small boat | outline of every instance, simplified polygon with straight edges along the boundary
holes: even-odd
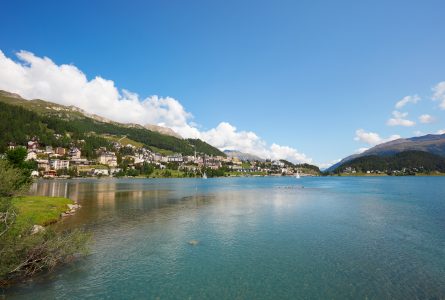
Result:
[[[297,178],[295,179],[300,179],[300,175],[298,170],[295,177]]]
[[[204,172],[202,176],[203,179],[207,179],[207,176],[205,172]]]

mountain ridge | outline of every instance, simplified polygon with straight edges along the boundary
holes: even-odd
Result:
[[[376,156],[388,156],[408,151],[419,151],[434,154],[445,158],[445,134],[426,134],[428,135],[408,138],[402,138],[377,145],[359,154],[353,154],[344,158],[339,162],[333,165],[326,170],[328,172],[332,171],[352,160],[362,157],[375,155]]]
[[[9,100],[10,104],[14,104],[22,106],[26,108],[36,108],[36,106],[39,106],[39,110],[42,114],[46,108],[46,113],[52,113],[52,111],[70,113],[68,112],[77,113],[83,115],[83,116],[91,118],[97,121],[107,123],[114,124],[122,126],[138,128],[145,128],[152,131],[182,139],[183,137],[175,132],[170,128],[157,125],[153,124],[147,124],[144,126],[139,124],[133,123],[125,123],[114,121],[96,114],[90,113],[83,109],[74,105],[64,105],[41,99],[27,99],[22,97],[18,94],[9,92],[8,91],[0,90],[0,95],[15,99],[15,101],[10,101]],[[45,105],[45,107],[41,106]]]
[[[6,106],[3,113],[2,128],[7,133],[3,136],[1,148],[5,148],[7,143],[12,142],[24,142],[25,137],[32,138],[31,132],[35,132],[38,128],[40,134],[48,136],[50,132],[66,135],[68,133],[73,133],[84,136],[93,134],[99,138],[104,138],[105,135],[125,136],[148,147],[154,147],[157,149],[163,149],[186,155],[193,155],[195,151],[205,153],[209,155],[217,155],[226,156],[223,152],[216,148],[202,141],[193,139],[184,139],[150,130],[141,125],[135,124],[128,124],[115,122],[101,117],[94,116],[75,106],[66,106],[39,99],[31,100],[26,100],[18,95],[4,91],[0,91],[0,103]],[[33,119],[37,128],[32,129],[27,126],[28,121],[14,122],[14,116],[12,112],[19,113],[18,110],[13,110],[12,107],[17,107],[30,112],[29,118]],[[10,128],[13,122],[17,128]],[[47,139],[52,140],[49,136]]]

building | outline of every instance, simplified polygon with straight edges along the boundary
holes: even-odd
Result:
[[[97,175],[104,176],[109,176],[109,170],[107,169],[94,169],[93,174],[94,175],[99,176]]]
[[[67,152],[65,148],[60,147],[56,147],[58,148],[55,148],[54,153],[55,154],[62,156],[66,155]]]
[[[14,150],[16,148],[16,144],[14,142],[10,142],[9,144],[8,142],[8,150]]]
[[[180,163],[183,162],[183,158],[181,154],[176,154],[174,155],[168,156],[167,159],[168,162],[176,162]]]
[[[38,169],[41,170],[45,172],[50,170],[50,165],[48,160],[46,159],[40,160],[38,159],[37,161],[38,165]]]
[[[69,163],[71,163],[67,160],[66,160],[52,159],[54,160],[50,160],[50,165],[51,169],[56,170],[64,169],[68,169],[69,167]]]
[[[37,141],[33,140],[29,141],[28,140],[27,147],[30,150],[37,150],[39,147],[39,143]]]
[[[80,149],[76,148],[78,147],[74,147],[69,150],[69,155],[71,159],[80,159],[81,157],[81,153]]]
[[[43,153],[48,154],[53,154],[54,152],[52,146],[46,146],[45,148],[45,152]]]
[[[98,161],[101,164],[107,165],[111,167],[116,167],[117,165],[117,158],[114,152],[104,152],[99,156]]]
[[[27,156],[25,160],[36,160],[37,158],[37,154],[35,150],[31,150],[33,151],[28,151]]]

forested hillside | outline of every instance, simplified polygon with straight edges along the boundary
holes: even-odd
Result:
[[[388,156],[380,156],[374,155],[359,157],[345,163],[334,170],[333,173],[341,173],[347,170],[355,170],[356,172],[379,171],[387,173],[394,171],[410,170],[412,172],[431,172],[435,171],[443,173],[445,172],[445,158],[431,153],[420,151],[407,151]]]
[[[80,140],[84,140],[83,151],[87,157],[94,155],[92,150],[101,147],[109,147],[111,142],[103,136],[112,135],[125,137],[140,143],[149,148],[150,146],[186,155],[192,155],[195,151],[208,154],[225,156],[225,154],[214,147],[200,140],[183,139],[151,131],[141,126],[130,126],[113,122],[102,122],[86,116],[79,112],[70,108],[54,104],[60,110],[48,109],[48,105],[53,105],[52,103],[40,100],[34,100],[30,101],[13,97],[2,91],[0,95],[0,152],[4,152],[9,142],[20,144],[24,145],[31,137],[37,137],[42,145],[47,145],[67,147],[71,143]]]

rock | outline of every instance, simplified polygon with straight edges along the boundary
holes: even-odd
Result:
[[[44,231],[46,229],[43,226],[39,225],[33,225],[33,226],[31,230],[31,235],[33,235]]]
[[[194,246],[198,245],[199,243],[199,241],[197,240],[192,240],[188,241],[188,244]]]
[[[79,205],[77,204],[67,204],[67,205],[70,210],[74,210],[79,208]]]
[[[71,215],[68,213],[61,213],[61,217],[65,217]]]

